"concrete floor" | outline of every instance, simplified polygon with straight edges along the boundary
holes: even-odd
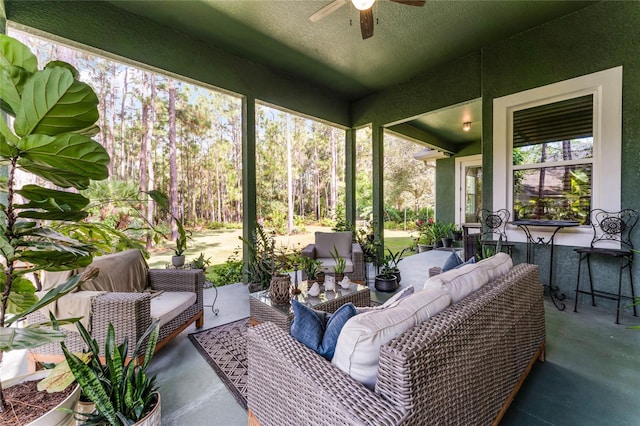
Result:
[[[640,387],[640,330],[629,329],[630,325],[640,325],[640,319],[626,313],[621,316],[621,325],[614,325],[615,309],[592,307],[584,303],[579,306],[579,312],[574,314],[572,300],[565,311],[558,311],[549,300],[545,301],[547,332],[547,362],[536,364],[503,420],[502,425],[640,425],[640,399],[637,394]],[[150,367],[157,374],[162,395],[163,425],[247,425],[247,416],[185,335],[196,331],[192,326],[156,355]],[[205,312],[205,329],[245,317],[249,315],[247,287],[241,284],[221,287],[216,305],[221,310],[217,317],[208,308]],[[214,295],[214,290],[205,290],[205,303],[210,303]]]
[[[547,362],[536,364],[504,418],[502,424],[523,426],[532,425],[640,425],[640,399],[637,394],[640,387],[640,330],[629,329],[630,325],[640,325],[640,319],[626,313],[621,316],[621,325],[614,325],[615,309],[594,307],[584,303],[579,306],[579,313],[574,313],[572,303],[562,312],[557,310],[550,301],[546,301],[547,349]],[[197,330],[192,325],[154,356],[149,371],[156,374],[162,397],[162,425],[198,426],[203,425],[239,426],[247,424],[247,414],[237,403],[225,386],[188,339],[187,335]],[[247,287],[241,283],[220,288],[216,306],[220,311],[216,317],[209,308],[205,308],[205,329],[247,317],[249,312]],[[6,359],[0,372],[3,377],[14,374],[12,363]],[[205,304],[211,304],[216,291],[208,288],[205,292]],[[9,354],[16,358],[20,351]]]

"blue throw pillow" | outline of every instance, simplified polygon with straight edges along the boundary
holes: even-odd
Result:
[[[291,302],[294,315],[290,330],[291,336],[320,355],[329,360],[333,357],[338,337],[342,328],[348,319],[356,314],[356,309],[353,304],[348,303],[340,307],[335,313],[330,315],[320,311],[316,311],[293,299]]]
[[[342,328],[350,318],[357,314],[356,308],[351,302],[343,305],[330,315],[329,319],[327,322],[325,332],[323,337],[321,351],[318,353],[330,361],[333,357],[338,338]]]
[[[453,269],[456,269],[460,268],[463,266],[470,264],[475,264],[476,262],[475,256],[472,257],[463,263],[460,264]]]
[[[452,252],[450,256],[447,259],[441,269],[441,272],[445,272],[447,271],[455,268],[463,263],[462,261],[456,253],[457,252]]]

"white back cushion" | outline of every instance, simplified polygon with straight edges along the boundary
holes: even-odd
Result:
[[[448,271],[430,278],[424,284],[424,289],[433,288],[445,289],[451,295],[452,303],[456,303],[474,291],[480,288],[489,281],[487,273],[484,269],[478,266],[480,264],[468,264],[456,269]]]
[[[487,273],[489,281],[493,281],[501,277],[511,270],[513,266],[513,262],[510,256],[506,253],[500,252],[495,255],[483,260],[479,261],[476,265],[481,268]]]
[[[451,302],[451,298],[446,290],[433,288],[415,293],[399,300],[395,306],[382,310],[377,310],[357,315],[348,320],[340,333],[332,363],[356,380],[373,390],[375,384],[378,366],[380,347],[395,338],[449,306]]]

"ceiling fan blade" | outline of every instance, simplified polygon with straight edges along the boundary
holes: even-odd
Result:
[[[360,23],[362,36],[363,40],[369,38],[373,36],[374,28],[374,24],[372,8],[368,8],[370,9],[360,11]]]
[[[335,0],[330,3],[309,17],[309,21],[316,22],[320,20],[334,12],[341,7],[349,2],[349,0]]]
[[[426,1],[427,0],[392,0],[390,1],[405,5],[416,6],[421,7],[425,5]]]

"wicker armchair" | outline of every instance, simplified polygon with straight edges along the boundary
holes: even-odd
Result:
[[[115,330],[117,343],[122,342],[126,336],[129,342],[129,355],[133,351],[133,347],[151,323],[151,301],[157,294],[175,292],[195,292],[195,302],[166,323],[161,325],[157,349],[158,350],[193,322],[199,328],[203,326],[203,291],[205,280],[202,270],[146,269],[148,292],[107,292],[91,299],[91,314],[89,322],[89,331],[98,342],[100,348],[104,347],[108,324],[113,323]],[[57,362],[64,358],[59,344],[47,344],[30,350],[29,358],[32,363],[41,362]],[[79,334],[73,326],[61,328],[67,335],[65,343],[72,352],[79,352],[85,347]],[[26,318],[29,323],[49,320],[44,311],[37,311]]]
[[[335,232],[330,233],[318,232],[315,233],[315,244],[310,244],[305,247],[302,252],[303,256],[322,261],[321,270],[326,273],[333,273],[335,262],[331,256],[330,252],[337,249],[340,254],[346,261],[345,275],[351,280],[360,281],[365,280],[365,275],[364,254],[360,245],[357,243],[352,242],[353,236],[351,231]]]

